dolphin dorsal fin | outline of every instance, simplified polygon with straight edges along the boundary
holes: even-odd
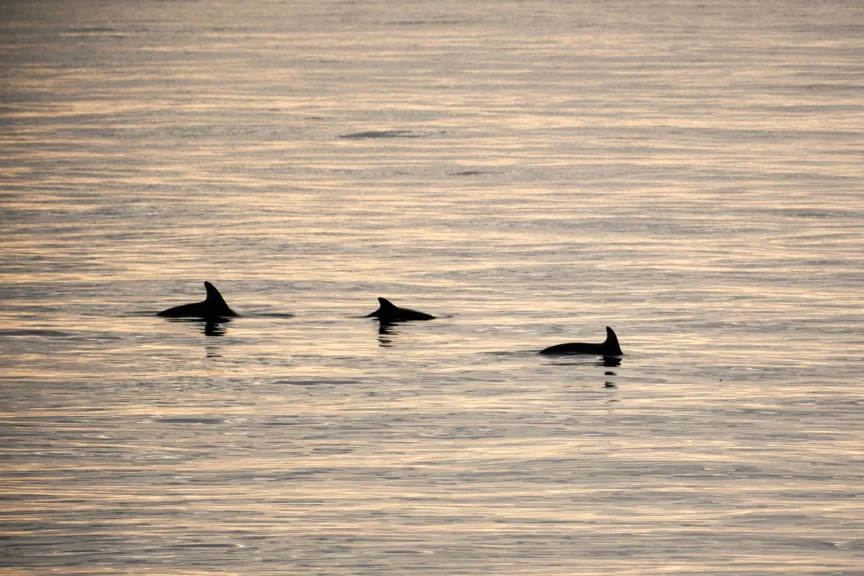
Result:
[[[205,302],[211,306],[219,307],[223,307],[227,308],[227,304],[222,296],[218,290],[210,282],[206,281],[204,283],[207,294]]]
[[[389,309],[396,308],[396,306],[391,302],[385,298],[379,297],[378,299],[380,307],[383,309]]]
[[[229,307],[220,293],[211,283],[206,281],[204,282],[207,293],[207,296],[203,304],[207,314],[211,316],[224,316],[229,317],[240,316]]]
[[[618,355],[622,354],[619,342],[615,333],[612,328],[607,326],[606,328],[607,336],[605,342],[603,343],[604,347]]]
[[[206,301],[210,303],[217,303],[221,302],[224,303],[224,299],[217,289],[209,281],[205,281],[204,284],[206,291]]]

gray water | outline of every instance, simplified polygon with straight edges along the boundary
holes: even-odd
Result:
[[[231,2],[45,0],[0,6],[2,250],[0,254],[0,571],[4,574],[314,575],[864,574],[864,392],[864,136],[864,6],[859,1],[499,2],[409,2],[379,1]],[[241,317],[216,326],[155,317],[159,309],[204,299],[203,280],[213,281]],[[619,360],[537,355],[541,348],[566,341],[600,342],[606,325],[615,328],[625,355]],[[370,318],[379,295],[439,317],[382,329]]]

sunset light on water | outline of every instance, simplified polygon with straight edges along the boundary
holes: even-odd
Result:
[[[56,1],[6,3],[1,7],[0,208],[0,574],[320,575],[853,575],[864,566],[862,428],[864,348],[864,201],[861,4],[856,2],[312,2]],[[240,316],[217,322],[156,316],[159,311],[204,300],[208,280]],[[624,355],[543,356],[537,352],[556,343],[601,343],[612,326]],[[387,324],[370,317],[381,297],[436,318]]]

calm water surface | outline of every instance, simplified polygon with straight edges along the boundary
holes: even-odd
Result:
[[[44,1],[3,3],[0,9],[0,242],[0,571],[4,574],[263,574],[353,575],[864,574],[864,390],[864,99],[864,8],[859,1],[679,2],[369,2]],[[242,317],[216,327],[155,317],[158,310],[204,298],[203,280],[212,281]],[[607,325],[616,329],[625,353],[621,361],[538,356],[544,346],[569,341],[601,341]],[[369,318],[379,295],[439,317],[382,330]]]

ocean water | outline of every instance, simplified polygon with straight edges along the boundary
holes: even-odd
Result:
[[[864,6],[858,1],[504,1],[500,2],[43,0],[3,2],[0,13],[0,574],[79,575],[573,575],[864,574],[864,97]],[[203,299],[205,279],[214,283],[241,317],[214,326],[155,317],[159,309]],[[625,354],[619,359],[540,356],[538,350],[564,341],[602,341],[605,325],[615,328]],[[381,327],[368,317],[380,297],[437,315],[436,320]]]

